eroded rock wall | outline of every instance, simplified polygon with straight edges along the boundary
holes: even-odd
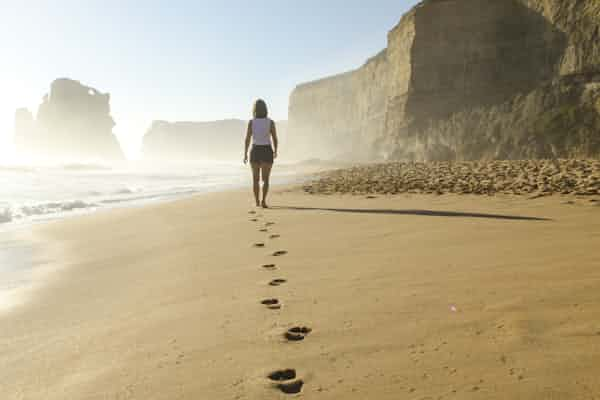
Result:
[[[353,148],[351,141],[358,141],[360,136],[357,124],[359,119],[356,113],[358,96],[356,92],[355,77],[355,72],[349,72],[301,85],[296,89],[290,99],[288,117],[291,139],[290,143],[293,148],[294,154],[308,154],[307,158],[320,157],[328,158],[333,155],[344,154]]]
[[[570,75],[553,82],[541,86],[524,95],[517,96],[497,106],[473,108],[456,113],[446,119],[431,122],[429,126],[418,132],[413,149],[415,159],[440,161],[451,160],[531,159],[544,158],[600,158],[600,74],[593,75]]]
[[[51,85],[50,92],[44,96],[42,103],[39,107],[36,120],[27,109],[18,109],[15,116],[15,143],[19,152],[35,158],[70,160],[122,160],[124,156],[118,141],[112,131],[115,124],[110,114],[110,95],[97,90],[70,79],[57,79]]]
[[[567,40],[565,49],[560,58],[559,69],[560,75],[587,74],[600,71],[600,1],[594,0],[518,0],[533,11],[541,15],[558,30],[564,33]]]
[[[449,138],[486,136],[494,115],[502,116],[503,121],[512,113],[530,112],[527,126],[538,125],[546,111],[561,105],[576,106],[570,93],[577,92],[584,83],[581,79],[575,83],[569,76],[589,77],[600,70],[599,32],[600,4],[597,0],[427,0],[402,17],[398,25],[389,32],[387,49],[358,69],[339,76],[298,86],[290,96],[290,143],[299,143],[296,147],[309,152],[316,147],[330,154],[359,159],[434,159],[459,157],[469,159],[480,157],[482,152],[471,152],[466,148],[461,149],[457,141],[450,147],[445,145]],[[576,129],[571,125],[572,130],[564,133],[578,139],[563,141],[580,149],[588,149],[587,155],[597,154],[591,147],[575,145],[585,130],[588,136],[594,134],[584,129]],[[458,121],[472,120],[474,115],[483,115],[487,109],[490,113],[476,131],[466,131],[473,126],[462,126]],[[542,101],[535,107],[526,107],[517,100],[529,94],[536,99],[555,99],[548,103]],[[524,125],[513,124],[507,136],[524,135]],[[514,156],[518,153],[490,149],[486,154]],[[536,150],[528,153],[542,157],[550,155]],[[571,84],[576,85],[571,91],[562,89]],[[516,109],[506,111],[506,106],[512,104]],[[543,141],[544,134],[539,133],[534,136]],[[444,143],[436,143],[437,138],[446,138]],[[504,112],[498,113],[496,108],[502,105]],[[586,137],[587,142],[595,142],[594,137]],[[582,109],[593,110],[580,102]],[[311,117],[310,129],[304,128]],[[531,143],[532,147],[549,147]],[[304,149],[302,143],[313,143]]]
[[[458,111],[475,107],[502,103],[518,93],[531,91],[540,83],[551,79],[558,71],[558,62],[566,47],[566,36],[541,16],[517,1],[497,0],[462,0],[458,1],[432,1],[417,9],[414,21],[416,32],[411,51],[411,72],[410,93],[405,110],[417,124],[432,119],[442,119]]]

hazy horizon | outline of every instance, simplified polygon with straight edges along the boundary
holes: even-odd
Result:
[[[201,121],[248,117],[252,101],[259,96],[268,101],[273,119],[287,119],[288,95],[296,84],[356,68],[386,45],[386,33],[416,1],[380,0],[376,8],[359,1],[331,1],[326,4],[312,0],[297,4],[282,4],[271,0],[260,2],[260,7],[240,1],[230,1],[225,5],[154,1],[141,8],[132,2],[94,1],[85,3],[64,0],[59,7],[40,1],[25,1],[8,5],[0,18],[0,36],[5,57],[4,83],[0,98],[0,157],[3,161],[15,159],[12,147],[14,112],[18,107],[26,107],[35,114],[43,96],[55,78],[68,77],[111,94],[112,114],[117,124],[114,130],[128,158],[137,158],[142,136],[153,120],[188,120]]]

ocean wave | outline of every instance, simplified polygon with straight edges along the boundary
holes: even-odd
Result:
[[[0,165],[0,172],[21,173],[31,173],[36,171],[34,168],[22,166],[14,166]]]
[[[189,189],[191,190],[179,191],[167,191],[151,194],[140,196],[130,197],[116,198],[106,199],[99,202],[102,204],[113,204],[127,202],[143,201],[147,201],[157,199],[167,198],[178,197],[195,194],[201,191],[197,189]]]
[[[105,165],[97,164],[74,163],[72,164],[66,164],[61,166],[61,169],[69,171],[94,171],[99,170],[103,171],[107,170],[111,170],[111,168]]]
[[[97,206],[93,203],[87,203],[83,201],[79,200],[75,200],[75,201],[68,202],[66,203],[62,203],[61,208],[62,211],[69,211],[77,209],[81,209],[94,207]]]
[[[97,205],[93,203],[89,203],[81,200],[69,200],[71,201],[52,202],[33,205],[22,206],[18,208],[18,213],[13,213],[13,217],[17,216],[24,217],[29,217],[53,214],[96,207]]]
[[[87,202],[80,200],[70,200],[68,201],[50,202],[31,205],[24,205],[0,209],[0,224],[4,224],[23,219],[33,218],[41,216],[56,215],[78,210],[92,209],[99,206],[97,204]]]
[[[119,195],[139,193],[130,189],[124,189],[117,192],[116,196],[103,199],[92,202],[81,200],[72,200],[48,202],[35,204],[19,205],[14,205],[2,208],[0,205],[0,224],[9,223],[17,220],[28,219],[45,216],[65,214],[74,211],[92,210],[101,207],[115,205],[121,203],[133,203],[187,196],[201,192],[197,189],[178,190],[176,191],[172,190],[157,192],[150,194],[131,196],[119,196]]]
[[[128,188],[122,188],[124,189],[120,189],[113,192],[113,194],[122,195],[127,194],[131,194],[136,193],[136,190]]]
[[[94,211],[101,209],[171,200],[213,190],[240,185],[246,176],[236,168],[218,165],[203,167],[201,171],[195,166],[183,168],[168,166],[156,166],[152,168],[142,168],[137,165],[112,165],[63,163],[45,167],[37,166],[33,169],[22,168],[18,165],[0,164],[0,184],[3,193],[0,199],[0,222],[5,226],[20,225],[25,223],[65,217]],[[27,171],[32,173],[9,172],[3,173],[2,168],[21,171]]]
[[[12,214],[10,210],[8,209],[3,209],[5,210],[0,210],[0,223],[7,223],[12,221]]]
[[[143,189],[139,189],[129,188],[125,187],[120,189],[109,191],[103,192],[94,190],[86,192],[86,195],[90,197],[112,196],[115,195],[129,195],[141,192],[142,190]]]

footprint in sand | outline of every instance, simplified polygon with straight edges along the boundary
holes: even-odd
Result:
[[[269,282],[270,287],[271,286],[278,286],[283,285],[281,284],[288,282],[284,279],[274,279]]]
[[[268,378],[273,381],[284,381],[294,379],[296,378],[296,373],[295,369],[281,369],[283,370],[278,370],[273,372],[268,375]]]
[[[277,256],[282,256],[287,254],[287,251],[283,250],[279,250],[281,251],[277,251],[272,254],[272,256],[279,257]]]
[[[303,380],[299,379],[291,382],[281,383],[276,385],[277,388],[282,392],[286,394],[295,394],[300,393],[304,384]]]
[[[273,234],[269,236],[269,239],[276,239],[282,237],[278,234]]]
[[[255,247],[260,248],[265,247],[265,244],[263,243],[256,243],[252,246]]]
[[[269,270],[273,270],[276,269],[276,265],[274,264],[266,264],[262,265],[262,268]]]
[[[252,222],[258,222],[258,219],[254,218],[249,220]]]
[[[256,211],[255,211],[252,210],[247,213],[253,215],[256,214]]]
[[[299,326],[291,328],[289,330],[284,333],[284,337],[289,341],[300,341],[305,339],[305,338],[312,330],[311,328],[304,326]]]
[[[286,394],[295,394],[300,393],[304,384],[303,380],[299,379],[296,379],[296,371],[293,369],[284,369],[275,371],[268,375],[268,380],[279,382],[273,386],[278,389],[282,392]]]
[[[260,302],[264,305],[269,309],[274,310],[280,309],[281,308],[281,304],[278,299],[266,299]]]
[[[268,232],[268,229],[264,228],[259,230],[261,232],[266,232],[264,233]]]
[[[265,226],[269,227],[270,226],[272,226],[276,224],[273,222],[266,222],[265,225]]]

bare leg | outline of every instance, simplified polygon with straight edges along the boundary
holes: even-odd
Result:
[[[272,163],[262,163],[260,165],[261,167],[261,171],[263,183],[262,194],[262,204],[261,204],[263,208],[268,208],[266,201],[269,188],[270,179],[270,175],[272,167]]]
[[[252,172],[253,176],[253,188],[256,205],[257,207],[260,206],[259,194],[260,190],[260,164],[258,163],[251,163]]]

